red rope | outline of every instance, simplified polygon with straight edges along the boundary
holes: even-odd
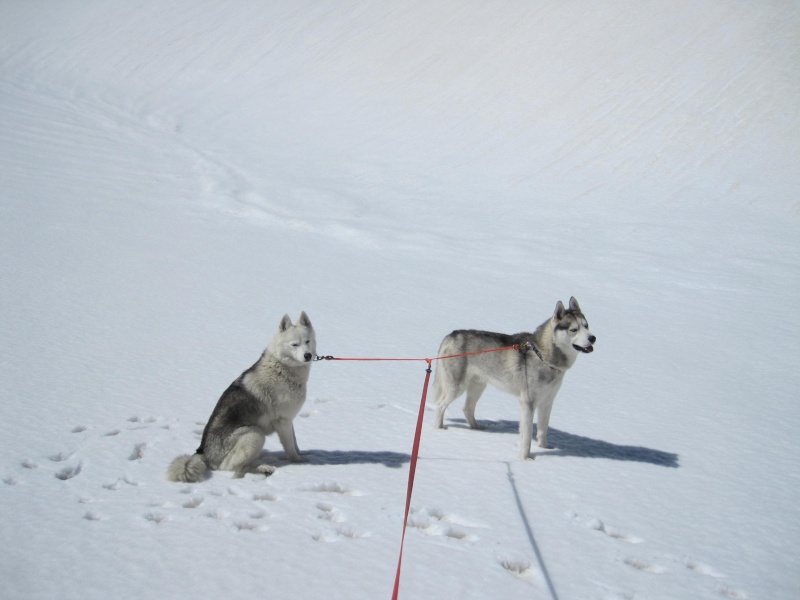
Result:
[[[395,580],[393,589],[392,600],[398,600],[399,589],[404,543],[412,495],[421,437],[427,393],[431,372],[432,361],[461,357],[514,349],[519,350],[519,344],[509,346],[466,353],[442,356],[431,358],[339,358],[331,356],[325,356],[317,357],[317,360],[362,361],[425,361],[427,365],[426,374],[423,387],[409,466],[409,471],[406,502],[401,540]]]
[[[407,494],[401,540],[395,580],[393,589],[392,600],[398,599],[402,559],[403,555],[404,541],[407,527],[407,523],[412,495],[423,421],[424,415],[424,410],[431,371],[431,359],[427,359],[427,368],[422,393],[410,463],[407,490]]]
[[[464,357],[481,354],[514,349],[519,350],[519,344],[515,344],[509,346],[458,354],[440,356],[432,358],[355,358],[353,357],[343,358],[331,356],[318,356],[316,360],[337,361],[426,361],[430,366],[431,361],[460,357]]]

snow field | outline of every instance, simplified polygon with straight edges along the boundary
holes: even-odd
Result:
[[[433,431],[427,407],[400,593],[405,598],[794,598],[798,583],[797,369],[799,321],[792,310],[800,290],[797,236],[799,9],[792,3],[681,2],[662,7],[620,0],[608,3],[510,3],[502,8],[450,2],[344,3],[8,3],[0,9],[0,404],[2,538],[0,595],[6,598],[210,597],[389,597],[396,563],[410,450],[425,365],[318,363],[312,369],[309,399],[295,425],[310,464],[287,465],[274,438],[267,439],[265,458],[279,467],[274,476],[232,480],[222,472],[195,486],[168,484],[162,476],[172,457],[193,450],[216,398],[234,377],[256,359],[284,312],[307,311],[319,334],[319,353],[341,356],[428,356],[451,329],[530,330],[549,316],[557,300],[577,296],[598,339],[596,353],[579,359],[558,396],[551,423],[554,449],[517,462],[517,401],[488,389],[476,412],[486,431],[469,431],[454,404],[445,431]]]

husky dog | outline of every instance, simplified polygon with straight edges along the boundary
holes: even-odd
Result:
[[[464,411],[469,426],[474,429],[480,428],[475,418],[475,406],[489,382],[504,391],[518,396],[521,404],[520,423],[520,458],[527,459],[530,455],[534,410],[538,411],[537,439],[539,447],[550,448],[547,441],[548,425],[554,400],[566,372],[574,363],[579,353],[592,353],[596,337],[590,333],[588,324],[576,299],[571,297],[568,310],[559,300],[552,316],[532,333],[505,334],[472,330],[457,330],[446,336],[440,346],[438,356],[445,356],[478,352],[509,346],[518,346],[519,350],[507,350],[446,359],[437,361],[434,389],[434,398],[438,404],[435,423],[436,428],[444,428],[444,414],[449,404],[466,391]]]
[[[302,312],[297,323],[293,325],[288,315],[284,315],[272,340],[258,361],[235,380],[220,397],[203,432],[201,443],[195,454],[178,456],[170,465],[167,472],[167,480],[181,482],[196,482],[206,478],[208,469],[233,471],[238,478],[251,471],[268,475],[276,469],[269,465],[250,465],[262,450],[266,435],[276,432],[289,460],[296,462],[302,461],[297,445],[293,423],[306,398],[306,389],[311,363],[316,351],[315,333],[306,312]]]

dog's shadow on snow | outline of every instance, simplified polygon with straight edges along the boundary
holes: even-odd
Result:
[[[304,462],[299,464],[318,465],[378,464],[391,468],[399,468],[410,461],[410,454],[385,451],[339,450],[329,450],[311,449],[302,451]],[[272,464],[277,463],[281,465],[290,463],[281,457],[277,457],[273,454],[266,454],[262,452],[262,458],[266,458]]]
[[[553,456],[568,456],[586,458],[602,458],[615,460],[647,463],[666,467],[679,468],[679,455],[649,448],[638,446],[619,445],[570,433],[552,428],[548,428],[548,441],[555,449],[536,451],[536,425],[534,424],[534,440],[532,456],[542,455]],[[482,432],[493,433],[508,433],[519,434],[519,421],[503,420],[496,421],[479,421],[479,425],[483,427]],[[469,428],[465,419],[450,419],[450,426],[458,428]]]

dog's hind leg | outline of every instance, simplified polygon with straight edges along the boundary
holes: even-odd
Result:
[[[464,379],[466,366],[460,362],[461,358],[455,360],[441,361],[437,364],[434,382],[434,397],[437,404],[436,416],[434,424],[437,429],[445,429],[444,422],[445,411],[450,404],[465,391]],[[440,348],[440,353],[451,353]]]
[[[436,428],[445,429],[444,422],[444,417],[447,407],[455,400],[457,396],[455,388],[442,385],[443,391],[441,396],[436,399],[437,405],[435,420],[434,424]]]
[[[466,399],[463,411],[471,429],[482,429],[475,419],[475,411],[476,405],[487,385],[487,383],[477,379],[472,379],[467,386]]]
[[[227,470],[234,471],[236,477],[241,477],[248,472],[252,472],[250,465],[253,459],[260,454],[264,444],[265,438],[264,434],[260,429],[253,427],[245,427],[240,429],[235,433],[236,441],[233,447],[224,458],[219,467],[220,470]]]

